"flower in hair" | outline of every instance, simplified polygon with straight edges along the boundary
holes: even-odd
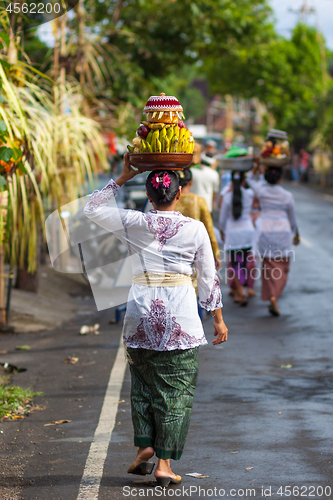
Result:
[[[171,184],[171,180],[168,174],[163,174],[163,185],[165,188],[169,188],[170,184]]]
[[[159,180],[159,175],[157,174],[156,173],[151,182],[154,188],[157,189],[159,188],[160,178]]]

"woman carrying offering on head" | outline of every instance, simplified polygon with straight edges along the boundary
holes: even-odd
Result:
[[[127,472],[141,475],[150,474],[155,466],[150,460],[155,453],[158,458],[158,464],[154,474],[159,485],[167,486],[171,483],[179,483],[182,479],[171,470],[170,459],[177,460],[181,457],[187,435],[198,372],[198,347],[207,343],[198,312],[196,294],[191,279],[193,265],[197,275],[200,306],[212,312],[214,320],[214,345],[227,341],[228,331],[222,317],[222,301],[218,276],[215,269],[214,258],[206,229],[201,222],[185,217],[174,210],[181,193],[177,174],[171,171],[154,171],[149,174],[146,183],[147,195],[155,209],[145,214],[131,210],[118,209],[107,205],[120,187],[138,173],[131,168],[126,153],[121,176],[115,181],[111,180],[101,191],[95,191],[85,208],[86,215],[93,221],[116,234],[128,247],[133,267],[133,282],[129,295],[123,330],[123,338],[126,345],[132,380],[131,395],[132,418],[134,429],[134,443],[138,448],[137,456]]]
[[[300,241],[295,212],[294,201],[292,194],[280,186],[284,170],[280,167],[261,167],[257,165],[247,177],[247,181],[258,197],[261,208],[261,215],[256,222],[258,233],[258,248],[262,261],[262,299],[269,302],[269,312],[274,316],[279,316],[278,300],[287,282],[290,265],[290,257],[293,253],[292,244],[298,245]]]
[[[248,286],[248,296],[252,297],[256,295],[253,289],[254,283],[254,278],[252,270],[254,263],[254,257],[251,252],[255,231],[252,220],[250,216],[254,197],[254,193],[252,189],[245,189],[245,176],[244,172],[234,172],[232,174],[232,181],[231,190],[224,195],[219,218],[219,226],[222,238],[225,242],[225,251],[228,252],[230,265],[228,272],[230,281],[232,281],[236,289],[234,296],[234,300],[243,306],[247,304],[247,297],[244,290],[244,286]]]

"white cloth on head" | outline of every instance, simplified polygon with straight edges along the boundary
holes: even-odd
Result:
[[[247,178],[247,182],[254,191],[259,200],[261,209],[261,215],[256,221],[256,226],[258,233],[258,249],[261,256],[268,258],[276,258],[289,256],[292,250],[292,242],[297,230],[297,225],[293,195],[279,185],[272,185],[267,182],[261,174],[258,179],[251,171]]]
[[[211,168],[204,166],[200,168],[191,168],[192,175],[193,181],[191,188],[191,192],[200,196],[204,198],[207,203],[210,212],[212,212],[213,206],[213,194],[218,192],[220,183],[219,173]]]
[[[239,219],[235,220],[232,213],[233,191],[227,192],[224,196],[220,211],[219,222],[219,229],[225,233],[225,251],[240,249],[252,248],[254,242],[255,230],[250,214],[254,197],[254,193],[252,189],[246,189],[241,186],[242,200],[242,213]]]
[[[147,272],[183,274],[192,275],[195,268],[197,279],[200,305],[207,310],[213,310],[223,307],[219,281],[215,268],[214,258],[208,234],[202,222],[186,217],[177,212],[155,210],[145,213],[108,206],[108,202],[113,199],[119,187],[112,179],[102,190],[94,192],[85,208],[85,213],[89,219],[115,234],[129,248],[134,276]],[[151,287],[135,284],[130,288],[123,330],[124,341],[128,347],[161,350],[186,349],[196,347],[207,343],[198,313],[196,294],[193,286],[169,287]]]

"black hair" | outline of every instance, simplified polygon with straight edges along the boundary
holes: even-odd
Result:
[[[264,176],[266,180],[269,184],[273,185],[277,184],[282,177],[283,173],[283,169],[282,168],[274,167],[266,167],[264,174]]]
[[[233,171],[232,174],[233,191],[232,206],[232,213],[235,220],[237,220],[241,217],[242,213],[242,195],[241,186],[244,180],[245,176],[244,172],[239,172]]]
[[[179,180],[178,176],[174,171],[168,170],[169,171],[161,170],[153,170],[148,176],[146,180],[146,189],[149,196],[154,203],[158,206],[168,206],[173,202],[177,195],[179,190]],[[167,189],[163,184],[163,175],[168,175],[171,181],[171,183]],[[155,188],[152,183],[152,182],[155,177],[157,173],[159,181],[159,188]]]
[[[192,179],[193,178],[191,169],[189,168],[187,168],[182,171],[177,172],[179,177],[179,184],[182,188],[187,186]]]

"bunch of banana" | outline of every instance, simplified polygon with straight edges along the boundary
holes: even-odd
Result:
[[[180,128],[179,129],[178,124],[175,125],[160,123],[153,124],[149,123],[150,130],[145,139],[143,138],[137,137],[132,140],[133,148],[128,146],[129,152],[140,153],[159,153],[163,152],[172,153],[188,153],[192,154],[194,150],[194,146],[195,142],[192,135],[186,127]],[[152,127],[152,125],[158,125],[158,127]]]

